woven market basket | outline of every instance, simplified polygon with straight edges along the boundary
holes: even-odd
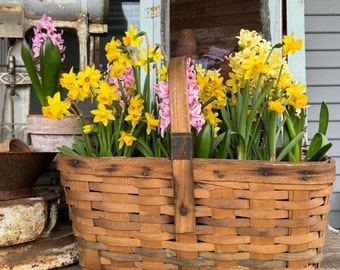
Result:
[[[320,268],[331,195],[335,178],[335,163],[332,159],[322,162],[280,162],[203,159],[191,159],[188,131],[175,117],[172,121],[172,158],[100,158],[57,155],[57,162],[65,192],[74,234],[77,238],[77,246],[80,252],[80,266],[86,270],[109,269],[205,269],[233,269],[237,270],[260,269],[299,269],[308,270]],[[180,89],[180,82],[186,81],[181,74],[185,74],[185,58],[176,58],[171,60],[169,69],[170,83],[172,74],[176,75],[171,89]],[[172,104],[178,105],[184,99],[181,92]],[[172,106],[171,111],[178,109],[174,115],[181,115],[177,106]]]

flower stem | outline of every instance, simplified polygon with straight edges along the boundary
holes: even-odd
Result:
[[[84,117],[82,114],[78,116],[78,120],[79,126],[81,130],[85,143],[86,151],[87,152],[89,156],[93,156],[93,151],[89,135],[84,133],[82,129],[85,125],[86,125]]]
[[[277,123],[276,125],[277,118],[277,114],[275,111],[271,111],[270,114],[269,136],[269,160],[271,161],[275,161],[276,159],[276,129]]]
[[[291,140],[293,140],[296,136],[296,132],[292,121],[288,112],[286,110],[284,113],[286,118],[285,123],[285,124],[287,128],[290,139]],[[297,142],[293,148],[293,154],[294,158],[296,161],[300,161],[301,159],[301,152],[299,148],[299,144]]]

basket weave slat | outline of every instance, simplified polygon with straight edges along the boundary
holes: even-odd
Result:
[[[325,232],[335,177],[335,162],[331,159],[321,162],[298,162],[294,163],[284,162],[250,161],[204,159],[188,159],[184,147],[174,153],[175,160],[163,158],[105,158],[57,156],[57,164],[61,174],[61,183],[64,187],[69,213],[80,254],[79,263],[83,270],[133,269],[214,270],[226,269],[237,270],[290,269],[311,270],[319,269],[322,258],[322,250],[325,240]],[[176,134],[175,145],[188,139],[185,133]],[[189,172],[183,172],[184,168],[189,168]]]
[[[219,171],[229,170],[229,176],[222,179],[215,185],[212,179],[194,180],[195,184],[196,231],[192,233],[185,233],[182,238],[175,235],[173,193],[171,189],[171,180],[167,175],[157,180],[153,174],[153,165],[146,160],[125,159],[140,168],[140,164],[148,164],[150,174],[132,177],[133,172],[127,171],[128,176],[122,177],[117,167],[114,176],[93,176],[83,171],[81,167],[73,167],[74,162],[69,161],[73,158],[60,155],[57,158],[65,170],[61,170],[62,181],[73,222],[74,232],[78,239],[82,269],[156,269],[162,265],[163,269],[182,269],[195,262],[199,257],[203,264],[196,269],[297,269],[317,269],[322,259],[322,248],[324,244],[324,231],[327,225],[327,215],[330,209],[329,197],[332,192],[332,182],[328,176],[323,177],[321,172],[314,171],[326,182],[324,183],[311,176],[311,180],[289,179],[290,184],[285,182],[280,185],[280,174],[287,174],[284,161],[276,170],[276,175],[263,176],[260,182],[251,181],[253,175],[249,175],[250,182],[246,183],[241,178],[234,186],[230,178],[239,179],[234,174],[240,174],[234,170],[234,161],[226,160],[217,162]],[[323,166],[322,172],[335,170],[334,160],[328,162],[320,162]],[[96,253],[100,264],[93,266],[95,260],[91,259],[92,266],[88,266],[88,260]],[[92,166],[97,166],[97,158],[86,158],[78,157],[79,160],[90,159]],[[120,260],[127,257],[139,259],[134,262],[125,263]],[[202,173],[194,173],[199,175],[205,174],[215,178],[214,173],[210,174],[201,166]],[[165,166],[172,165],[164,158],[164,170],[169,171]],[[149,262],[152,256],[156,257],[161,261]],[[196,163],[202,160],[193,160],[193,166],[197,168]],[[111,164],[115,164],[115,158],[109,158]],[[84,174],[74,180],[73,176],[77,174]],[[309,164],[301,163],[302,169]],[[92,249],[99,250],[95,252],[86,251]],[[227,184],[221,184],[223,179]],[[90,253],[91,257],[83,255]],[[105,201],[98,200],[105,197]]]

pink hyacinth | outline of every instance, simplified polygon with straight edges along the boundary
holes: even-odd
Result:
[[[58,33],[56,32],[57,30],[55,26],[52,22],[52,18],[48,16],[44,13],[41,18],[37,23],[35,28],[34,29],[34,36],[32,39],[32,49],[34,54],[34,58],[38,58],[40,54],[40,48],[41,46],[47,39],[49,37],[54,45],[57,45],[62,55],[62,62],[66,56],[62,53],[64,53],[66,49],[67,48],[63,45],[64,41],[62,37],[63,32]]]
[[[164,81],[160,81],[157,85],[156,83],[153,84],[155,92],[158,96],[158,98],[156,101],[159,108],[160,124],[161,137],[164,138],[165,133],[170,123],[170,105],[168,87],[168,82]]]
[[[117,88],[117,94],[121,96],[122,94],[121,89],[120,91],[120,86],[118,81],[120,81],[120,82],[124,89],[124,94],[127,101],[129,101],[131,98],[131,94],[125,89],[133,87],[135,84],[135,79],[132,66],[128,66],[130,67],[125,68],[125,71],[123,75],[118,78],[114,77],[115,78],[109,78],[109,84],[111,85],[115,85]],[[123,100],[122,99],[118,101],[123,108],[124,105]],[[107,72],[108,74],[111,67],[111,65],[108,65],[108,70]]]
[[[188,81],[187,79],[188,87],[188,98],[190,114],[190,123],[192,127],[196,129],[197,133],[199,133],[204,125],[205,124],[205,120],[201,110],[202,109],[202,105],[199,101],[198,97],[200,90],[200,89],[196,82],[196,73],[193,65],[191,65],[191,61],[189,57],[187,60],[187,75]]]
[[[187,59],[187,67],[188,99],[190,114],[190,125],[199,133],[206,122],[202,113],[202,106],[198,98],[199,93],[200,89],[196,82],[196,73],[193,65],[191,65],[191,59]],[[158,84],[154,83],[153,85],[156,93],[158,97],[157,103],[159,107],[160,122],[161,136],[163,137],[170,123],[170,108],[169,95],[168,82],[160,81]]]

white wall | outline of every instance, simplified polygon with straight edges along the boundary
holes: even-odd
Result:
[[[305,0],[305,27],[306,65],[306,78],[308,87],[307,89],[309,97],[310,108],[308,112],[308,128],[310,136],[317,131],[319,107],[322,100],[327,102],[330,112],[330,121],[329,125],[328,136],[333,145],[332,149],[330,150],[329,155],[337,161],[338,168],[340,163],[340,67],[340,0]],[[337,178],[334,188],[334,193],[331,198],[331,212],[329,218],[330,225],[336,228],[340,228],[340,170],[337,168]]]

